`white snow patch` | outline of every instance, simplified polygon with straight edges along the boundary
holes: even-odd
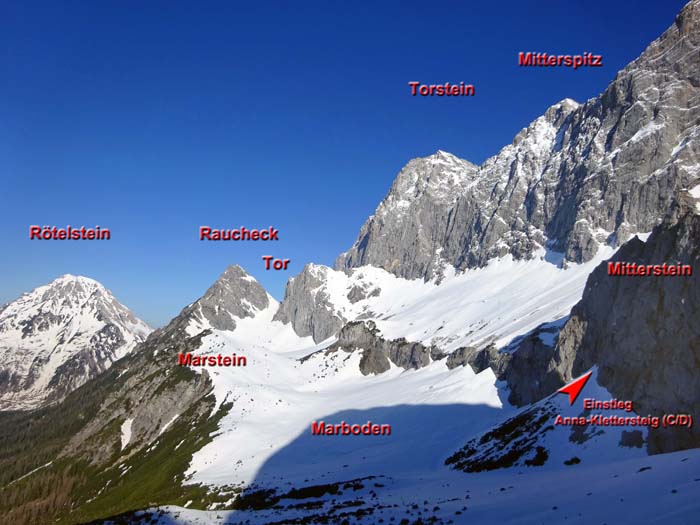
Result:
[[[700,199],[700,184],[699,184],[695,186],[689,191],[689,192],[691,196],[697,199]]]
[[[699,184],[695,186],[689,191],[689,194],[694,198],[699,200],[695,203],[697,213],[700,213],[700,184]]]
[[[167,422],[162,426],[159,432],[159,436],[163,434],[167,429],[179,416],[179,414],[176,414]]]
[[[124,450],[130,441],[131,439],[131,429],[133,421],[133,418],[128,418],[122,423],[121,428],[121,450]]]

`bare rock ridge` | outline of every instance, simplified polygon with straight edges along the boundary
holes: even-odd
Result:
[[[516,340],[503,350],[492,344],[479,348],[469,346],[457,348],[447,355],[436,346],[427,346],[419,342],[408,341],[404,338],[390,339],[383,338],[373,321],[350,321],[340,329],[335,342],[326,348],[302,358],[302,362],[319,353],[331,353],[341,351],[348,353],[361,352],[359,368],[363,375],[380,374],[390,370],[392,364],[406,370],[423,368],[432,362],[445,359],[446,367],[450,369],[468,365],[477,374],[490,367],[498,379],[507,382],[509,387],[509,402],[517,406],[524,406],[538,401],[551,393],[563,384],[562,375],[550,369],[555,353],[554,341],[561,323],[545,323],[526,335]]]
[[[410,161],[397,177],[386,197],[361,229],[355,244],[335,261],[335,269],[347,269],[367,265],[377,266],[402,277],[428,279],[438,275],[444,263],[462,269],[481,266],[492,258],[510,253],[517,258],[529,258],[537,248],[545,246],[565,253],[567,261],[589,261],[602,242],[618,246],[636,232],[649,232],[665,213],[679,188],[690,187],[700,174],[697,169],[700,108],[700,3],[692,1],[683,9],[669,29],[621,72],[600,96],[582,104],[566,99],[556,104],[519,133],[512,143],[478,167],[444,152]]]
[[[508,401],[515,406],[525,406],[536,402],[563,385],[561,377],[548,369],[553,358],[556,346],[545,342],[543,335],[551,335],[559,330],[551,323],[547,323],[518,339],[502,350],[490,345],[480,349],[469,347],[458,348],[448,356],[446,364],[450,368],[469,365],[476,374],[490,367],[498,379],[507,382],[509,389]]]
[[[58,401],[71,391],[109,368],[113,362],[127,354],[151,332],[151,328],[115,299],[113,295],[98,282],[85,277],[65,275],[47,285],[37,288],[4,307],[0,313],[0,409],[27,409]]]

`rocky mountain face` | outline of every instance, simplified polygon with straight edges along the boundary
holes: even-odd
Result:
[[[694,274],[688,276],[617,276],[608,274],[608,261],[598,266],[590,275],[581,301],[576,305],[556,338],[541,337],[556,328],[544,325],[500,351],[495,348],[459,348],[448,357],[447,367],[470,365],[476,373],[490,367],[499,379],[507,382],[510,392],[508,401],[518,406],[528,406],[545,398],[561,386],[597,366],[597,382],[616,398],[632,401],[636,414],[662,417],[667,414],[698,414],[700,410],[700,380],[696,372],[700,363],[700,332],[695,321],[700,313],[699,275],[697,269],[700,265],[700,203],[690,192],[682,191],[661,224],[657,225],[645,243],[635,236],[622,246],[609,261],[642,265],[690,265]],[[671,452],[700,446],[700,433],[696,424],[691,427],[650,428],[646,443],[649,453]],[[527,438],[528,444],[538,443],[548,430],[555,412],[537,414],[538,421]],[[517,417],[528,419],[547,402],[526,409]],[[491,466],[501,469],[504,465],[501,458]],[[476,455],[475,449],[469,456],[469,469]]]
[[[514,142],[477,167],[442,151],[423,159],[414,159],[402,170],[384,200],[363,226],[354,245],[335,262],[338,270],[373,264],[405,278],[430,278],[440,275],[440,268],[446,263],[461,269],[481,266],[494,257],[510,253],[517,258],[528,258],[541,246],[564,252],[568,261],[587,261],[593,256],[601,243],[620,245],[636,232],[649,232],[668,209],[675,193],[698,179],[700,89],[700,3],[691,1],[677,17],[674,25],[647,48],[641,56],[622,70],[600,96],[580,105],[568,98],[554,105],[515,137]]]
[[[179,317],[188,319],[200,324],[223,330],[234,330],[236,326],[235,318],[253,317],[255,309],[260,310],[266,308],[269,304],[269,296],[261,285],[238,265],[232,265],[227,268],[202,297],[184,309]]]
[[[700,265],[700,205],[691,192],[681,191],[668,214],[644,242],[635,236],[622,246],[610,260],[599,265],[589,276],[581,301],[575,305],[562,328],[545,324],[500,350],[492,346],[480,349],[468,347],[456,349],[447,359],[447,367],[470,365],[476,373],[490,367],[499,379],[508,382],[510,402],[517,406],[526,406],[541,400],[569,381],[597,366],[597,382],[616,398],[633,402],[636,413],[641,415],[696,414],[700,412],[700,379],[696,373],[700,360],[700,332],[695,321],[700,313],[699,275],[697,269]],[[697,424],[690,428],[650,428],[646,446],[651,453],[675,451],[700,446],[700,435]],[[691,276],[609,276],[608,264],[617,262],[641,265],[690,265],[693,272]],[[700,185],[695,193],[700,196]]]
[[[460,197],[466,193],[476,180],[477,167],[446,152],[440,151],[431,156],[411,160],[397,176],[388,194],[374,213],[362,227],[357,241],[350,251],[340,256],[336,262],[336,269],[373,265],[404,277],[431,276],[438,272],[444,259],[449,260],[449,256],[441,256],[443,251],[448,250],[451,242],[460,243],[460,238],[454,210]]]
[[[696,202],[690,195],[684,194],[663,223],[655,228],[646,243],[634,238],[624,245],[611,260],[641,264],[690,264],[694,274],[690,276],[641,277],[608,275],[607,265],[601,265],[590,275],[582,300],[574,307],[570,318],[561,332],[555,353],[548,367],[548,373],[556,373],[564,383],[597,365],[599,383],[620,399],[633,400],[636,413],[661,416],[667,413],[700,414],[700,378],[697,373],[700,362],[700,328],[696,322],[700,313],[700,219]],[[679,428],[655,429],[650,434],[648,445],[651,452],[669,451],[700,446],[699,425],[693,425],[692,430]]]
[[[36,289],[4,307],[0,313],[0,409],[28,409],[60,400],[68,393],[110,367],[113,362],[126,355],[152,331],[148,326],[114,298],[112,294],[95,280],[65,274],[51,283]]]
[[[328,281],[330,269],[321,265],[307,264],[298,276],[289,279],[285,291],[285,297],[273,319],[286,323],[291,323],[296,333],[301,337],[312,336],[315,342],[320,342],[337,333],[346,320],[334,308],[327,293],[321,289],[322,285]]]

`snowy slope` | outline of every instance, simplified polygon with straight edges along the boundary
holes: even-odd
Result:
[[[561,267],[562,254],[540,250],[532,260],[514,260],[511,255],[491,260],[487,267],[458,272],[449,266],[445,270],[445,276],[440,282],[402,279],[378,268],[367,266],[351,270],[347,273],[333,270],[325,266],[313,265],[310,271],[316,274],[323,284],[309,293],[325,295],[337,316],[347,321],[359,319],[372,319],[386,338],[404,337],[409,340],[436,345],[447,352],[464,345],[483,346],[492,342],[501,348],[515,337],[526,333],[542,323],[556,320],[568,315],[571,308],[580,298],[588,275],[599,263],[613,255],[614,248],[601,247],[593,259],[583,264],[570,264],[565,269]],[[353,303],[348,297],[353,288],[366,289],[368,297]]]
[[[207,511],[169,507],[140,512],[130,523],[218,525],[222,524],[313,523],[374,523],[406,520],[410,523],[493,523],[495,518],[502,523],[693,523],[700,504],[695,497],[700,474],[700,450],[649,457],[642,448],[619,445],[623,428],[588,429],[583,440],[572,440],[569,426],[534,432],[536,444],[545,446],[549,455],[544,465],[534,467],[521,462],[508,468],[470,473],[454,470],[444,463],[447,456],[470,436],[478,439],[489,431],[496,430],[517,412],[500,403],[493,375],[489,370],[475,376],[468,367],[448,371],[442,363],[432,363],[428,368],[407,372],[393,371],[373,378],[356,377],[356,363],[349,363],[334,376],[317,379],[319,363],[295,365],[296,376],[282,365],[289,355],[278,356],[270,366],[249,383],[234,374],[218,374],[216,394],[234,402],[233,411],[224,419],[214,441],[194,456],[189,480],[219,487],[221,495],[236,495],[230,487],[243,487],[256,498],[256,509],[218,510],[216,503]],[[309,421],[320,417],[327,421],[392,422],[392,436],[310,436]],[[537,404],[569,417],[581,413],[581,403],[569,408],[566,396],[555,394]],[[595,373],[585,390],[585,396],[608,400],[609,394],[595,382]],[[222,333],[211,335],[210,346],[219,351],[230,341]],[[278,372],[278,382],[260,378]],[[605,410],[605,416],[625,413]],[[482,439],[481,445],[485,450],[490,444]]]
[[[277,509],[250,511],[198,511],[175,506],[139,512],[131,524],[179,525],[221,525],[289,523],[340,523],[345,519],[354,524],[399,523],[405,519],[405,523],[468,524],[589,524],[594,523],[695,525],[700,507],[697,497],[700,467],[700,449],[641,458],[634,458],[549,471],[532,468],[465,475],[458,473],[428,473],[417,484],[415,479],[383,479],[366,480],[338,493],[314,497],[281,499]]]
[[[441,466],[448,452],[455,452],[469,436],[477,435],[516,411],[504,401],[503,388],[489,368],[476,375],[468,365],[449,370],[445,361],[435,361],[423,369],[407,371],[394,366],[384,374],[365,376],[359,371],[360,352],[315,352],[329,345],[332,340],[315,345],[310,337],[299,338],[289,325],[271,319],[277,304],[271,297],[269,306],[244,319],[235,318],[235,331],[214,330],[200,320],[191,321],[187,331],[193,335],[207,328],[213,332],[204,338],[195,355],[245,355],[247,367],[207,367],[218,403],[234,403],[213,441],[195,454],[188,472],[191,481],[220,486],[238,483],[275,486],[275,476],[292,483],[319,482],[343,466],[343,476],[356,477],[386,473],[417,475]],[[563,317],[579,298],[589,269],[608,253],[602,251],[593,262],[562,269],[547,260],[514,261],[509,257],[494,262],[486,268],[448,275],[442,283],[403,280],[377,268],[363,267],[349,275],[317,266],[324,275],[324,290],[347,317],[372,316],[388,337],[406,336],[409,340],[424,340],[451,348],[469,343],[482,344],[492,340],[502,345],[542,323]],[[395,425],[392,436],[335,437],[309,436],[312,422],[321,420],[364,424],[368,420]],[[314,456],[314,462],[306,468],[297,461],[279,465],[268,474],[266,463],[299,439],[323,440],[324,453]],[[382,288],[380,295],[352,304],[345,297],[349,289],[356,285]],[[419,461],[411,451],[418,448],[423,451]]]
[[[559,470],[565,465],[607,463],[630,458],[648,456],[644,446],[649,434],[649,427],[588,425],[582,426],[556,425],[556,417],[570,418],[602,416],[635,417],[635,411],[593,409],[583,410],[584,397],[604,401],[614,398],[608,391],[597,383],[597,368],[593,368],[593,373],[576,403],[571,407],[567,395],[556,392],[504,419],[486,433],[476,436],[467,442],[446,461],[450,468],[467,472],[480,472],[498,469],[532,466],[545,470]],[[640,413],[642,417],[648,414]]]
[[[112,362],[124,356],[151,332],[151,328],[136,317],[97,281],[82,276],[64,275],[47,285],[39,287],[6,306],[0,313],[0,409],[24,409],[36,407],[45,402],[54,401],[109,367]]]
[[[493,374],[490,370],[476,376],[470,368],[449,371],[443,363],[436,363],[416,374],[396,368],[380,376],[368,378],[359,372],[359,355],[340,352],[328,356],[313,352],[324,345],[315,345],[310,338],[298,338],[289,325],[271,319],[277,304],[271,299],[270,307],[260,311],[252,318],[236,319],[237,328],[233,332],[217,330],[205,338],[195,355],[245,355],[247,367],[208,368],[218,403],[233,402],[233,408],[220,424],[221,431],[212,442],[194,456],[189,472],[194,482],[225,485],[234,482],[253,482],[260,467],[274,454],[310,428],[311,422],[346,410],[363,411],[380,409],[373,418],[388,417],[392,407],[404,405],[474,405],[485,413],[501,406]],[[397,458],[406,452],[404,447],[414,446],[423,438],[409,417],[404,423],[403,431],[415,437],[396,447],[397,440],[386,441],[383,447],[375,447],[371,438],[365,440],[367,464],[384,465],[388,455]],[[316,464],[306,472],[296,468],[288,476],[313,478],[334,467],[344,453],[348,464],[359,454],[356,446],[339,454],[330,454],[327,467]],[[477,430],[486,428],[490,420],[486,416],[475,423]],[[193,333],[206,327],[195,320],[187,329]],[[312,358],[299,359],[313,353]]]
[[[379,473],[388,470],[395,472],[408,468],[420,470],[435,465],[436,458],[424,456],[425,463],[408,464],[403,458],[428,438],[423,431],[428,410],[419,418],[417,409],[404,416],[403,405],[474,406],[473,421],[466,427],[481,431],[492,421],[501,405],[492,372],[487,370],[476,376],[469,367],[450,371],[440,362],[418,372],[404,372],[398,369],[368,379],[359,373],[359,355],[337,353],[329,361],[321,357],[300,363],[288,357],[250,348],[244,353],[249,359],[246,369],[230,369],[212,372],[217,398],[233,402],[233,408],[220,424],[221,431],[211,443],[195,454],[189,472],[193,474],[192,481],[223,485],[236,482],[263,483],[256,475],[264,463],[302,434],[310,432],[312,421],[341,422],[363,424],[370,420],[379,424],[392,424],[392,436],[333,437],[315,436],[325,446],[325,453],[306,466],[292,462],[280,473],[276,468],[273,476],[283,476],[286,481],[299,482],[306,480],[322,481],[321,477],[346,464],[346,475],[355,476],[367,472]],[[443,410],[434,425],[457,446],[465,429],[464,422],[454,419],[455,411]],[[209,337],[205,343],[219,351],[231,344],[226,334],[218,333]],[[271,478],[264,482],[275,483]]]

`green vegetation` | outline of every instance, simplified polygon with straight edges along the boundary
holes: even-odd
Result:
[[[153,336],[144,348],[119,361],[108,371],[69,394],[62,403],[34,411],[0,413],[0,522],[16,525],[57,523],[69,525],[93,521],[155,505],[182,505],[191,500],[194,506],[203,508],[230,500],[236,491],[220,489],[215,495],[205,487],[186,483],[184,475],[194,453],[210,441],[221,419],[232,407],[226,403],[214,414],[215,399],[212,394],[194,398],[187,409],[152,443],[144,444],[141,450],[135,451],[132,445],[122,452],[119,447],[124,408],[135,409],[140,400],[130,398],[125,389],[127,384],[144,375],[137,384],[153,385],[141,394],[145,403],[158,398],[161,393],[166,399],[184,383],[196,383],[202,377],[185,367],[171,368],[169,374],[162,374],[155,355],[166,344],[190,349],[200,342],[198,338],[175,337],[164,342]],[[86,429],[90,431],[77,440],[70,441]],[[119,461],[131,453],[132,457]]]
[[[158,438],[157,445],[138,452],[127,460],[105,471],[91,473],[86,492],[99,495],[84,503],[76,510],[61,518],[58,523],[81,523],[151,506],[171,504],[181,506],[191,500],[196,508],[206,508],[213,503],[224,501],[230,497],[219,497],[200,485],[184,485],[184,472],[188,468],[192,455],[211,440],[220,420],[230,409],[232,405],[224,405],[211,419],[205,415],[196,419],[192,408],[177,419],[165,433]],[[213,398],[204,401],[214,402]]]
[[[71,437],[80,431],[87,421],[96,415],[101,404],[111,390],[110,386],[116,379],[116,371],[109,371],[94,381],[71,393],[60,406],[52,406],[29,412],[0,412],[0,487],[4,487],[10,482],[55,459],[60,450],[66,445]],[[0,503],[0,511],[5,506]]]
[[[232,405],[223,405],[213,417],[209,418],[208,412],[197,418],[194,407],[180,416],[158,439],[155,445],[140,451],[121,463],[105,468],[94,466],[83,460],[72,458],[60,458],[33,474],[0,488],[0,512],[9,523],[45,523],[78,524],[151,506],[170,504],[183,505],[190,500],[199,508],[205,508],[213,503],[226,501],[230,496],[217,496],[201,485],[185,485],[184,475],[193,454],[211,440],[220,420],[230,409]],[[115,418],[101,432],[118,431],[121,421]],[[201,401],[213,406],[213,396]],[[118,458],[119,451],[115,450],[114,460]]]

